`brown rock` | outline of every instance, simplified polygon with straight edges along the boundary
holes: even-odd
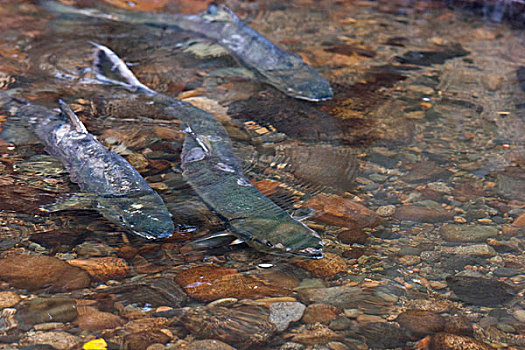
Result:
[[[473,327],[471,322],[466,318],[462,316],[451,316],[446,319],[445,324],[444,333],[450,333],[458,335],[473,336]]]
[[[117,250],[117,255],[122,258],[127,259],[131,259],[136,255],[138,254],[139,249],[135,247],[128,245],[124,245]]]
[[[40,323],[55,322],[69,322],[75,319],[78,315],[76,302],[74,299],[61,297],[55,297],[51,298],[36,298],[26,302],[19,306],[18,311],[15,317],[19,322],[21,329],[30,329],[32,325]]]
[[[21,299],[19,295],[14,292],[10,291],[6,291],[4,292],[0,292],[0,309],[7,308],[9,308],[17,304]]]
[[[445,324],[445,319],[440,315],[431,311],[417,310],[408,310],[398,315],[396,321],[416,338],[421,338],[429,334],[443,331]]]
[[[256,181],[252,181],[252,184],[262,193],[267,196],[271,195],[276,193],[279,186],[279,182],[267,179],[263,179],[265,180]]]
[[[407,266],[410,266],[418,264],[421,262],[421,258],[419,256],[411,255],[404,255],[406,256],[402,256],[396,257],[396,260],[399,264]]]
[[[27,333],[25,337],[20,341],[21,345],[43,345],[47,344],[58,350],[67,350],[72,349],[81,342],[81,338],[70,334],[66,332],[48,332],[39,331]]]
[[[513,223],[513,225],[518,226],[525,226],[525,213],[523,213],[515,219]]]
[[[401,178],[403,181],[412,183],[425,182],[430,182],[445,178],[450,176],[450,172],[446,169],[442,168],[435,163],[430,161],[426,161],[420,163],[410,164],[407,166],[409,173]]]
[[[340,340],[345,337],[336,333],[326,326],[318,323],[317,324],[311,325],[305,327],[301,327],[298,332],[290,339],[294,342],[297,342],[303,344],[311,345],[316,344],[323,344],[335,340]]]
[[[159,331],[153,331],[149,332],[142,332],[127,334],[124,338],[124,349],[133,350],[142,350],[146,349],[150,345],[156,343],[166,344],[171,338],[163,332]]]
[[[148,317],[130,321],[125,324],[124,328],[130,333],[146,332],[154,330],[159,330],[168,326],[169,322],[168,318],[162,317]]]
[[[313,208],[317,213],[311,218],[314,220],[326,224],[347,227],[354,229],[369,227],[374,227],[380,224],[381,220],[378,214],[362,205],[352,200],[335,195],[320,194],[306,202],[303,206]]]
[[[174,280],[191,296],[196,299],[204,301],[209,301],[228,297],[243,298],[256,298],[264,296],[277,295],[288,295],[292,293],[288,290],[277,286],[272,286],[251,276],[244,275],[240,273],[235,269],[212,266],[200,266],[181,271]]]
[[[320,259],[300,259],[298,258],[293,260],[293,263],[301,268],[306,270],[310,272],[315,276],[320,277],[329,277],[334,275],[347,269],[347,265],[346,260],[338,255],[332,253],[324,253],[324,258]]]
[[[355,230],[345,229],[338,233],[337,237],[342,243],[349,244],[357,243],[359,244],[363,244],[367,241],[368,237],[366,233],[361,230]]]
[[[90,279],[87,273],[81,269],[71,266],[63,261],[53,257],[38,255],[27,255],[14,255],[0,260],[0,278],[10,283],[13,287],[26,289],[30,290],[47,289],[58,292],[79,289],[87,287],[90,283]]]
[[[469,337],[457,335],[446,333],[440,333],[433,335],[430,341],[429,350],[495,350],[495,348],[486,344]]]
[[[95,331],[112,328],[115,328],[124,324],[124,320],[118,316],[107,312],[102,312],[93,307],[87,306],[78,306],[79,315],[74,322],[80,329],[87,330]]]
[[[342,311],[338,308],[334,306],[321,303],[316,304],[312,304],[307,307],[302,318],[302,321],[307,324],[319,323],[326,324],[335,319]]]
[[[113,257],[97,257],[99,258],[79,259],[69,260],[68,262],[70,265],[78,267],[84,270],[96,281],[103,282],[112,279],[117,280],[125,278],[131,270],[125,259]]]
[[[402,206],[397,208],[394,214],[394,218],[401,220],[408,220],[417,222],[436,223],[445,221],[452,220],[454,216],[453,212],[422,207],[410,205]]]
[[[212,340],[206,339],[208,340],[202,340],[194,341],[184,348],[186,350],[235,350],[237,349],[225,343],[218,340]]]

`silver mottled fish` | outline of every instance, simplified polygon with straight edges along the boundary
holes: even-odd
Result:
[[[173,233],[174,227],[171,217],[162,199],[146,182],[143,178],[126,160],[116,153],[108,150],[92,135],[88,133],[84,125],[67,105],[61,101],[61,113],[57,113],[44,107],[31,104],[24,100],[13,98],[4,92],[0,92],[0,108],[8,112],[13,118],[27,121],[32,127],[34,132],[45,146],[47,152],[62,162],[69,172],[71,180],[79,185],[84,192],[44,209],[49,210],[71,209],[79,206],[92,207],[118,226],[147,239],[167,238]]]
[[[229,225],[233,233],[255,249],[272,253],[296,255],[310,257],[322,257],[323,242],[318,234],[304,224],[295,220],[286,212],[258,191],[243,174],[241,162],[233,153],[231,142],[225,129],[211,114],[190,104],[156,92],[141,84],[118,56],[105,46],[95,44],[98,50],[95,56],[94,69],[98,80],[122,86],[131,91],[138,92],[148,96],[155,105],[162,108],[165,114],[183,121],[187,126],[181,161],[184,178],[204,201],[220,215]]]
[[[245,67],[256,74],[260,80],[273,86],[284,93],[295,98],[311,101],[322,101],[332,98],[333,94],[329,82],[297,55],[281,49],[255,30],[244,23],[227,6],[211,4],[207,10],[196,15],[150,13],[115,9],[108,13],[95,9],[84,8],[80,9],[54,1],[42,1],[42,5],[49,10],[60,13],[75,14],[127,23],[174,27],[187,31],[193,32],[224,47]]]

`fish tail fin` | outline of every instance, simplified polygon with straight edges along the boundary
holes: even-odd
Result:
[[[116,55],[112,50],[105,46],[93,42],[89,42],[96,48],[94,55],[93,68],[95,79],[102,83],[122,86],[131,91],[138,91],[150,95],[155,94],[155,92],[140,82],[119,56]]]
[[[85,126],[82,122],[70,107],[68,104],[63,101],[64,100],[59,99],[59,103],[60,109],[62,113],[63,114],[68,117],[72,124],[75,128],[77,132],[87,134],[88,132]]]

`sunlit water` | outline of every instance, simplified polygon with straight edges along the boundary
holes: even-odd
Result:
[[[513,21],[492,22],[501,12],[451,9],[441,2],[416,2],[409,8],[393,2],[227,2],[241,18],[281,47],[298,54],[331,82],[335,98],[314,104],[289,98],[271,87],[239,76],[240,66],[224,50],[186,32],[75,17],[56,17],[27,2],[1,1],[0,87],[28,100],[54,108],[59,97],[67,101],[98,140],[128,159],[165,200],[177,229],[172,238],[159,242],[143,240],[121,231],[91,210],[43,213],[38,208],[79,190],[60,163],[48,156],[23,122],[0,119],[3,131],[0,164],[0,254],[9,260],[0,260],[1,350],[48,343],[51,349],[79,348],[92,339],[105,338],[108,348],[151,349],[212,349],[210,342],[195,343],[195,339],[219,340],[239,349],[359,349],[376,348],[461,349],[524,348],[525,305],[523,301],[525,209],[525,33]],[[324,236],[326,258],[311,260],[265,255],[243,245],[221,245],[208,251],[194,239],[228,228],[182,179],[179,161],[184,135],[180,121],[167,118],[140,98],[117,88],[92,84],[86,78],[94,50],[89,41],[105,44],[121,56],[142,82],[151,88],[189,102],[214,114],[226,128],[251,180],[274,201],[298,217],[313,206],[317,212],[303,222]],[[194,13],[204,10],[205,4],[189,2],[165,4],[164,11]],[[161,10],[159,2],[112,2],[130,8]],[[85,270],[68,270],[60,259]],[[356,158],[360,167],[354,180]]]

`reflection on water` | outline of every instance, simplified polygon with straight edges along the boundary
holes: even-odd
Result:
[[[525,36],[519,26],[520,2],[499,2],[489,8],[471,2],[455,2],[458,8],[439,2],[348,2],[289,2],[226,3],[245,21],[281,47],[298,54],[332,83],[334,99],[317,103],[293,99],[249,76],[225,50],[188,32],[70,16],[57,17],[28,2],[3,1],[1,8],[0,88],[53,109],[58,98],[64,99],[101,143],[125,157],[163,198],[178,229],[169,240],[148,241],[129,235],[91,211],[40,212],[39,207],[80,191],[57,161],[50,157],[22,122],[0,117],[3,138],[0,142],[0,287],[0,350],[39,344],[50,349],[102,348],[151,349],[378,349],[387,348],[430,349],[517,349],[525,346],[525,306],[523,302],[525,202],[524,102]],[[211,112],[225,127],[252,183],[266,195],[324,237],[326,258],[316,260],[271,256],[225,239],[192,240],[228,231],[223,219],[207,207],[182,177],[180,155],[185,134],[179,120],[170,119],[143,97],[113,87],[88,83],[93,49],[89,41],[106,45],[122,56],[143,84]],[[199,2],[107,1],[114,5],[137,10],[197,13],[206,7]]]

